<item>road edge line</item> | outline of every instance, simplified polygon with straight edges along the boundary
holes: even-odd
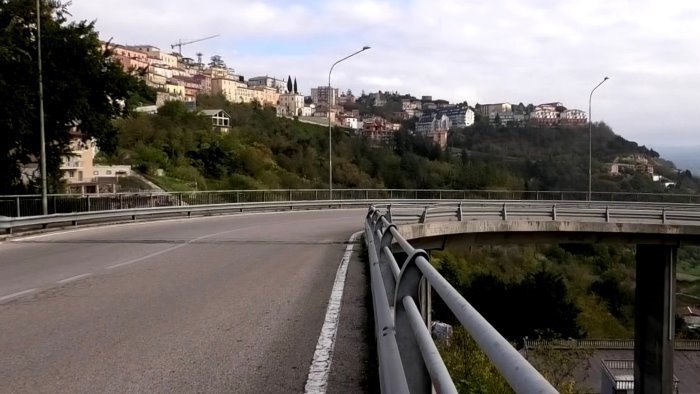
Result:
[[[326,393],[330,372],[342,303],[342,301],[349,262],[351,258],[356,240],[363,234],[362,230],[351,235],[337,271],[326,311],[325,317],[317,343],[305,386],[304,393],[322,394]]]

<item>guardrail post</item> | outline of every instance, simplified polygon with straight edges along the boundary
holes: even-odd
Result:
[[[17,217],[21,217],[21,209],[20,198],[18,195],[16,198],[16,207]]]
[[[557,220],[557,216],[556,205],[555,203],[552,207],[552,218],[555,222]]]
[[[404,297],[408,296],[413,298],[417,305],[421,305],[419,288],[422,277],[422,273],[414,262],[419,256],[428,259],[428,255],[424,250],[416,249],[407,258],[401,270],[394,298],[394,307],[396,334],[397,342],[409,389],[413,393],[426,393],[431,392],[431,379],[411,327],[409,317],[402,301]]]
[[[420,309],[423,320],[427,329],[430,330],[432,317],[431,314],[431,308],[432,302],[431,291],[432,287],[425,277],[420,282]]]
[[[90,194],[86,196],[87,204],[87,211],[90,212],[91,210]]]
[[[610,215],[609,206],[606,206],[606,213],[605,211],[606,222],[609,222],[610,220]]]
[[[385,252],[385,247],[391,249],[391,245],[393,241],[393,235],[389,229],[397,227],[392,224],[384,230],[381,240],[377,244],[379,247],[378,253],[379,259],[379,265],[386,291],[388,301],[390,305],[394,304],[394,292],[396,288],[396,279],[389,265],[390,264],[389,259]]]
[[[505,202],[503,205],[502,212],[502,216],[503,220],[507,220],[507,210]]]
[[[390,203],[387,208],[387,214],[386,212],[385,216],[390,223],[393,222],[392,218],[391,207],[392,207]]]
[[[662,210],[662,224],[665,224],[666,220],[666,210],[665,206]]]
[[[426,206],[420,218],[419,222],[422,223],[426,223],[428,215],[428,207]]]
[[[292,195],[292,191],[290,188],[289,193],[289,201],[291,202],[293,199]]]
[[[460,202],[458,206],[457,216],[459,221],[463,221],[463,217],[462,202]]]

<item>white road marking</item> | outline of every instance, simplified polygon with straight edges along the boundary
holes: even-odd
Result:
[[[177,245],[137,258],[105,267],[108,269],[112,269],[128,265],[135,263],[181,248],[189,245],[198,241],[217,236],[229,233],[236,232],[249,229],[251,228],[258,227],[258,225],[249,225],[251,226],[242,227],[206,235],[194,238],[185,242],[181,244]]]
[[[352,254],[355,240],[363,233],[358,231],[351,236],[337,271],[321,332],[316,347],[305,386],[305,393],[321,394],[326,393],[328,380],[331,366],[341,307],[344,288],[348,265]]]
[[[60,284],[64,284],[69,282],[81,279],[87,277],[91,275],[91,273],[84,273],[86,274],[82,274],[74,276],[60,280],[59,279],[56,283]]]
[[[38,290],[35,288],[25,290],[21,291],[4,296],[0,297],[0,302],[15,298]]]
[[[193,241],[189,241],[185,243],[178,245],[162,250],[134,259],[123,262],[106,267],[106,269],[112,269],[128,265],[142,261],[168,252],[174,250],[178,249],[187,245]]]

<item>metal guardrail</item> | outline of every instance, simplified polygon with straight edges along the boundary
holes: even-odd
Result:
[[[330,200],[517,200],[540,201],[586,201],[587,191],[540,191],[496,190],[430,190],[408,189],[334,189],[331,197],[327,189],[279,189],[277,190],[234,190],[214,191],[125,193],[94,195],[54,194],[48,196],[49,213],[66,213],[167,206],[204,205],[252,202],[309,201]],[[592,192],[592,199],[597,201],[620,202],[655,202],[684,204],[693,203],[700,203],[700,195],[663,193],[637,193]],[[41,215],[41,195],[7,195],[0,197],[0,216],[16,217]]]
[[[378,347],[381,390],[387,393],[430,392],[433,385],[439,393],[457,393],[456,388],[428,330],[431,287],[439,295],[506,380],[516,392],[539,393],[557,393],[556,389],[451,286],[429,262],[427,252],[412,247],[400,234],[391,220],[392,214],[388,211],[383,212],[372,206],[367,215],[365,232],[369,258]],[[390,249],[395,241],[408,257],[400,269]],[[458,217],[458,211],[453,209],[453,216]],[[421,219],[426,220],[428,215],[422,215]]]
[[[397,203],[380,208],[373,206],[369,209],[365,226],[365,236],[368,249],[379,358],[381,392],[429,392],[432,384],[439,392],[457,392],[429,334],[431,287],[439,295],[497,369],[516,392],[539,393],[553,393],[557,391],[453,288],[432,266],[425,251],[413,248],[397,229],[397,224],[452,220],[568,220],[602,222],[619,222],[700,225],[700,205],[677,206],[664,204],[610,204],[606,202],[570,202],[553,204],[546,202],[513,201],[503,202],[484,201],[414,205]],[[631,346],[627,341],[588,341],[584,346]],[[400,267],[391,250],[396,246],[407,255],[406,259]],[[696,349],[700,342],[680,343],[681,348]]]
[[[299,209],[340,208],[347,207],[366,207],[371,203],[363,200],[350,200],[346,201],[298,201],[254,203],[172,206],[148,208],[138,208],[90,212],[65,213],[14,218],[10,217],[0,217],[0,232],[11,233],[16,230],[39,227],[46,228],[50,226],[70,224],[76,226],[80,223],[91,222],[113,222],[128,219],[133,220],[146,217],[170,217],[215,214],[231,212],[258,211],[277,211]]]
[[[538,340],[524,339],[524,345],[526,349],[530,349],[540,347],[550,347],[556,349],[603,349],[626,350],[634,350],[634,339],[577,339],[565,340],[561,339],[557,340]],[[676,339],[674,342],[674,350],[700,350],[700,340],[690,340]]]

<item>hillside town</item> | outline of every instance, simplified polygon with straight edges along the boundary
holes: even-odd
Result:
[[[132,46],[104,43],[104,48],[111,51],[113,59],[121,64],[126,71],[140,76],[146,83],[157,91],[156,104],[139,108],[140,112],[154,113],[167,101],[176,100],[184,102],[192,111],[197,109],[196,101],[199,94],[223,95],[228,101],[235,103],[254,103],[275,108],[279,116],[294,117],[304,121],[326,124],[329,120],[332,124],[353,129],[359,134],[378,142],[390,142],[402,126],[402,121],[416,120],[412,132],[427,137],[444,149],[449,131],[471,126],[479,118],[493,125],[514,126],[523,126],[530,123],[546,127],[583,125],[587,122],[586,112],[576,109],[567,109],[561,101],[535,105],[515,105],[508,103],[477,104],[471,108],[466,102],[452,105],[449,101],[426,96],[419,98],[406,94],[374,92],[356,97],[350,90],[342,91],[338,87],[321,86],[311,88],[307,96],[298,89],[297,80],[289,76],[285,79],[266,75],[246,78],[228,67],[220,56],[212,56],[208,64],[203,64],[201,52],[197,54],[197,59],[184,57],[178,52],[168,52],[151,45],[140,45]],[[383,111],[384,116],[380,116],[373,110],[380,107],[391,108],[391,112]]]
[[[135,108],[136,113],[154,114],[168,101],[180,101],[191,111],[211,119],[211,128],[225,134],[230,130],[231,116],[221,108],[198,108],[197,100],[198,95],[222,95],[231,103],[253,103],[276,110],[277,116],[293,118],[303,122],[327,126],[329,121],[335,126],[346,128],[376,144],[392,145],[402,127],[415,135],[424,137],[444,150],[447,146],[448,136],[451,131],[467,128],[478,122],[487,123],[492,126],[523,127],[530,125],[541,127],[573,127],[587,124],[586,112],[578,109],[567,109],[562,102],[553,102],[536,105],[512,104],[507,102],[469,105],[465,102],[455,103],[425,95],[420,98],[396,92],[370,92],[355,96],[351,90],[343,91],[336,87],[320,86],[309,89],[309,95],[301,93],[297,80],[290,75],[286,79],[267,75],[246,78],[227,66],[220,56],[212,56],[209,63],[203,64],[202,53],[197,53],[197,59],[184,57],[178,52],[165,51],[151,45],[128,46],[104,42],[103,49],[129,73],[138,77],[156,91],[156,103]],[[114,192],[120,176],[140,176],[128,166],[106,166],[93,163],[100,147],[93,141],[85,142],[76,137],[71,146],[73,155],[64,158],[61,167],[68,192],[80,194]],[[608,165],[610,176],[641,172],[668,186],[674,185],[668,179],[655,175],[653,166],[645,157],[618,158]],[[34,173],[37,168],[29,168],[25,173]]]

